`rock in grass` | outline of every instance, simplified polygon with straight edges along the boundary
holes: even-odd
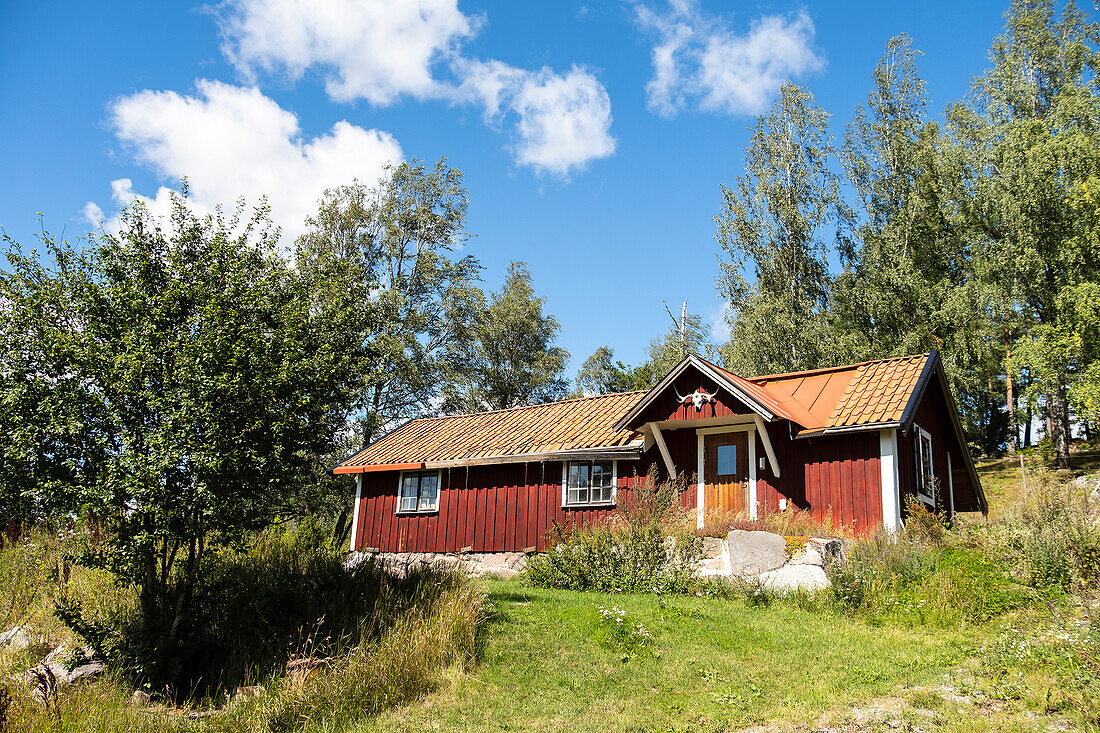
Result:
[[[809,564],[790,564],[781,568],[763,573],[757,576],[767,590],[782,593],[802,591],[815,591],[828,588],[831,584],[821,566]]]
[[[765,531],[732,530],[727,537],[730,561],[731,575],[736,576],[756,575],[782,567],[787,562],[786,541],[782,536]]]
[[[135,690],[131,697],[131,703],[136,706],[143,707],[149,706],[151,703],[151,696],[147,693],[141,690]]]
[[[0,650],[16,652],[21,651],[29,647],[33,643],[26,626],[17,626],[7,631],[0,634]]]

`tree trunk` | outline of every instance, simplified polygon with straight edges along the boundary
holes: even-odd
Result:
[[[1051,439],[1057,454],[1057,463],[1060,468],[1066,469],[1070,468],[1069,444],[1069,431],[1068,406],[1065,387],[1061,386],[1051,392],[1049,397],[1048,419]]]
[[[1016,414],[1016,400],[1015,395],[1014,382],[1011,370],[1006,369],[1006,399],[1009,419],[1008,448],[1009,453],[1016,453],[1018,445],[1018,428]],[[1010,351],[1006,353],[1006,361],[1012,355]]]
[[[1026,412],[1026,422],[1024,429],[1023,441],[1022,445],[1025,449],[1031,446],[1031,441],[1032,423],[1034,419],[1034,414],[1029,400],[1028,402]]]

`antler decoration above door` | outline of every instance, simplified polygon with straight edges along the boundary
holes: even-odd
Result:
[[[697,412],[701,411],[703,404],[713,402],[718,392],[712,393],[707,393],[701,390],[697,390],[686,396],[680,395],[674,385],[674,391],[679,401],[683,404],[689,402],[693,403]]]

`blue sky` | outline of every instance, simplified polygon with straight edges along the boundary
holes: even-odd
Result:
[[[200,206],[268,194],[277,221],[292,235],[323,189],[352,179],[374,181],[386,160],[418,158],[431,162],[443,156],[464,172],[470,197],[468,250],[483,262],[486,288],[497,288],[510,259],[524,259],[562,327],[560,343],[573,354],[571,370],[603,343],[629,364],[640,362],[649,339],[667,328],[663,300],[720,321],[713,218],[720,206],[720,186],[740,173],[747,128],[786,78],[808,85],[832,118],[837,137],[869,89],[871,72],[890,36],[908,32],[919,50],[934,114],[967,92],[970,78],[984,71],[989,43],[1002,27],[1007,2],[839,2],[804,4],[777,2],[467,2],[463,0],[237,0],[221,5],[146,3],[0,3],[0,227],[18,241],[31,245],[39,227],[78,238],[135,196],[164,201],[162,189],[188,174]]]

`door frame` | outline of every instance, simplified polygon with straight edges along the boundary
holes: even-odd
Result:
[[[743,424],[696,428],[697,442],[697,527],[701,530],[704,526],[705,496],[704,461],[704,444],[706,435],[727,434],[741,432],[747,432],[749,473],[748,477],[749,511],[750,520],[758,519],[757,502],[757,464],[755,442],[756,444],[756,423]]]

